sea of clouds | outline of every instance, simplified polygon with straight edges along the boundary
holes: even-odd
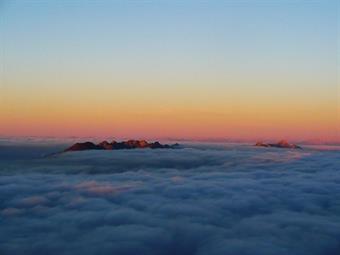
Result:
[[[7,255],[57,255],[97,254],[134,255],[138,254],[153,255],[280,255],[340,255],[340,151],[336,148],[332,149],[308,148],[301,150],[291,150],[271,148],[261,148],[240,144],[187,144],[181,149],[97,151],[74,152],[45,156],[63,147],[59,145],[26,145],[25,149],[17,144],[6,144],[0,148],[0,255]]]

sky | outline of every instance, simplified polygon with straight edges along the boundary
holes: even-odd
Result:
[[[224,1],[98,1],[63,0],[59,1],[0,0],[0,136],[50,136],[55,137],[86,136],[143,138],[238,139],[275,139],[340,141],[340,86],[337,78],[339,53],[339,6],[335,0],[313,1],[272,0]]]

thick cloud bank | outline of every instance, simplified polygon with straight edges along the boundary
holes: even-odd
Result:
[[[44,158],[31,158],[20,157],[0,160],[0,254],[7,255],[83,254],[88,255],[97,254],[134,255],[138,254],[187,255],[340,255],[340,151],[311,149],[293,150],[258,148],[241,145],[205,145],[195,144],[183,149],[173,150],[93,151],[68,153]]]

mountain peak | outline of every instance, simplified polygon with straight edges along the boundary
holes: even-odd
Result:
[[[285,140],[280,140],[279,142],[275,143],[274,144],[270,143],[257,142],[254,146],[265,147],[271,147],[280,148],[297,149],[302,149],[301,147],[295,144],[292,144]]]
[[[157,141],[152,143],[153,142],[150,143],[145,140],[129,140],[120,142],[114,141],[110,143],[106,141],[103,141],[96,145],[93,142],[76,143],[68,148],[64,150],[64,152],[73,151],[94,150],[109,150],[130,149],[142,149],[146,148],[155,149],[178,148],[179,144],[167,145],[169,144],[162,144]]]

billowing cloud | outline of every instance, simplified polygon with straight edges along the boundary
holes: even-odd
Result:
[[[0,160],[0,254],[10,255],[51,254],[122,254],[126,255],[133,254],[257,255],[285,255],[289,254],[314,255],[335,255],[340,253],[340,171],[339,151],[310,149],[295,151],[278,149],[256,148],[243,145],[224,146],[218,145],[197,145],[177,150],[90,151],[69,153],[45,158]]]

